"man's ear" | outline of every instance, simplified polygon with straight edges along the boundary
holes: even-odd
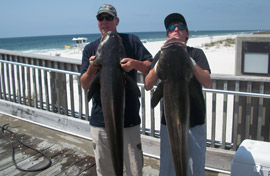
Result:
[[[116,22],[116,26],[118,26],[120,20],[117,16],[116,19],[117,17]]]

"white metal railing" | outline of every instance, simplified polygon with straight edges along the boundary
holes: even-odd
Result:
[[[81,119],[88,120],[91,104],[87,100],[87,93],[81,88],[79,78],[81,74],[76,71],[69,71],[61,69],[22,63],[7,60],[5,54],[5,58],[0,59],[0,67],[1,71],[0,80],[0,99],[32,107]],[[213,147],[220,147],[226,149],[231,149],[236,150],[238,145],[246,138],[255,138],[259,140],[269,140],[269,125],[265,122],[269,122],[269,102],[270,94],[264,93],[268,87],[268,83],[259,83],[252,81],[247,81],[246,85],[250,90],[251,85],[255,84],[259,84],[260,89],[259,93],[240,91],[241,87],[240,81],[231,79],[228,81],[222,79],[222,86],[226,89],[230,85],[229,81],[233,82],[234,91],[228,90],[222,90],[216,89],[219,79],[213,79],[213,89],[203,89],[206,105],[206,118],[208,146]],[[140,99],[141,103],[141,108],[140,113],[142,120],[141,128],[143,134],[149,135],[155,137],[159,137],[160,114],[160,104],[154,109],[150,109],[150,99],[153,91],[145,91],[143,83],[138,83],[142,95]],[[254,129],[254,121],[257,121]],[[241,134],[243,130],[244,128],[244,134]],[[239,140],[239,135],[242,136]]]

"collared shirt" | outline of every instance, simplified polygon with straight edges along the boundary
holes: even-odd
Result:
[[[131,58],[138,60],[143,61],[147,60],[152,61],[152,56],[149,52],[144,46],[138,37],[132,34],[128,34],[118,33],[122,39],[126,54],[126,57]],[[125,94],[126,98],[125,107],[124,127],[130,127],[138,125],[142,122],[141,121],[139,114],[140,105],[139,98],[132,92],[127,88]],[[105,127],[102,109],[101,104],[100,93],[98,90],[93,96],[93,101],[90,120],[90,125],[98,127]],[[82,61],[81,74],[85,73],[89,65],[89,60],[90,56],[94,56],[100,43],[100,39],[98,39],[85,46],[83,53]],[[134,69],[127,73],[127,74],[133,78],[137,83],[137,70]]]

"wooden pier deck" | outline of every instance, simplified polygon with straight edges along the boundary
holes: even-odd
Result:
[[[2,127],[6,124],[8,124],[8,129],[14,132],[18,138],[24,143],[44,153],[50,157],[52,163],[50,167],[42,171],[30,172],[22,171],[16,168],[12,159],[12,148],[7,140],[0,134],[0,175],[13,176],[19,176],[23,175],[28,176],[34,175],[43,176],[60,176],[64,175],[75,176],[93,176],[97,175],[96,172],[95,162],[93,150],[93,145],[92,141],[57,131],[18,119],[0,113],[0,127]],[[32,169],[36,169],[44,167],[50,162],[40,154],[24,146],[15,140],[15,137],[10,134],[6,131],[5,134],[9,140],[13,142],[15,150],[15,159],[19,167],[26,170]],[[143,175],[152,176],[157,176],[159,172],[159,160],[150,157],[144,156],[144,162]]]
[[[12,159],[12,148],[8,140],[12,141],[15,151],[15,159],[17,166],[25,170],[35,170],[43,168],[49,164],[49,160],[39,153],[21,144],[16,140],[15,136],[4,130],[7,140],[0,134],[0,175],[28,175],[26,176],[35,175],[45,176],[52,175],[96,175],[95,164],[95,160],[93,156],[93,152],[91,151],[92,143],[89,141],[69,135],[32,124],[6,116],[0,115],[0,126],[2,127],[6,124],[8,124],[8,129],[14,132],[19,140],[28,145],[44,153],[51,159],[51,163],[50,167],[44,170],[32,172],[22,171],[16,168]]]
[[[12,148],[7,140],[0,134],[0,175],[11,176],[19,176],[23,175],[28,176],[34,175],[43,176],[61,176],[65,175],[76,176],[96,176],[96,170],[93,149],[93,143],[89,140],[74,136],[47,128],[2,114],[0,112],[0,128],[7,124],[8,124],[8,129],[14,132],[16,135],[23,143],[41,151],[50,157],[52,163],[50,167],[44,170],[33,172],[22,171],[16,168],[12,159]],[[38,169],[46,166],[50,162],[40,154],[18,143],[12,135],[7,132],[5,132],[6,137],[13,142],[15,150],[15,159],[19,167],[26,170],[33,169]],[[144,161],[143,176],[159,176],[159,159],[146,156],[144,156]],[[229,175],[216,172],[212,172],[206,169],[205,176],[227,176]],[[220,155],[211,151],[211,155],[207,154],[209,159]]]

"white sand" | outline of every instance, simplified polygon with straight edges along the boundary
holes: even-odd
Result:
[[[219,46],[215,46],[208,48],[207,49],[204,45],[211,42],[222,40],[230,38],[235,39],[237,35],[223,35],[225,36],[204,37],[194,38],[190,38],[188,42],[188,45],[193,47],[197,47],[203,49],[207,57],[209,64],[210,65],[212,74],[214,73],[223,74],[234,74],[235,72],[234,68],[235,62],[235,45],[229,46],[231,47]],[[58,54],[61,57],[73,58],[82,60],[82,54],[80,49],[72,48],[73,49],[69,49],[54,51],[47,52],[45,53],[37,53],[39,54],[52,55],[54,56]],[[165,41],[159,41],[157,42],[150,42],[144,43],[145,46],[153,56],[154,57],[155,55],[159,50]]]

